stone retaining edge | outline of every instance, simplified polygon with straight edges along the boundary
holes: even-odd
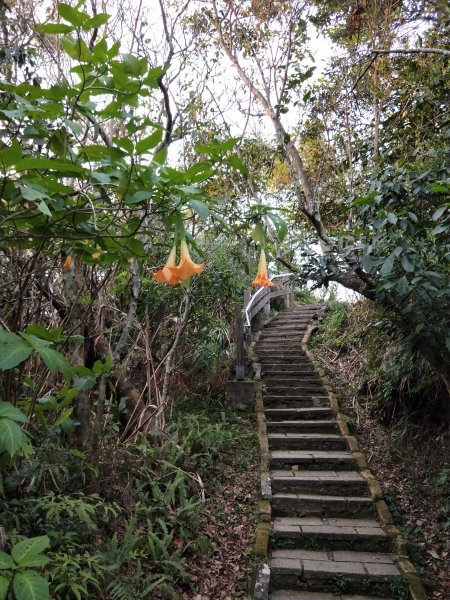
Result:
[[[371,495],[373,499],[380,523],[387,536],[391,538],[395,554],[394,559],[400,572],[408,583],[410,600],[427,600],[427,596],[415,567],[409,560],[408,551],[408,541],[402,537],[400,530],[394,525],[394,520],[384,499],[380,484],[370,471],[364,456],[360,451],[356,438],[350,435],[344,416],[340,411],[337,398],[331,388],[327,375],[316,359],[314,353],[307,347],[313,333],[317,328],[317,324],[312,323],[308,328],[302,340],[302,348],[313,364],[322,381],[325,388],[330,396],[332,409],[335,413],[341,435],[346,438],[349,449],[355,460],[360,473],[367,481]]]
[[[268,554],[269,541],[272,530],[271,502],[267,499],[271,496],[269,465],[269,450],[266,421],[264,410],[261,377],[261,366],[256,357],[255,346],[262,334],[262,329],[255,334],[247,351],[247,355],[250,359],[253,372],[253,379],[255,383],[255,407],[257,423],[257,432],[260,454],[260,468],[261,494],[258,506],[258,512],[253,549],[255,555],[259,560],[254,566],[250,588],[249,600],[269,600],[270,568],[266,561]],[[271,319],[266,319],[264,325]]]

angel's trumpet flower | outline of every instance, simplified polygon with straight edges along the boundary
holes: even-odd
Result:
[[[269,279],[267,271],[267,266],[266,257],[264,249],[261,249],[257,274],[255,278],[252,282],[252,287],[265,287],[274,285]]]
[[[176,243],[175,243],[163,268],[152,274],[155,280],[160,283],[166,283],[173,286],[178,284],[180,280],[173,272],[174,268],[176,271]]]

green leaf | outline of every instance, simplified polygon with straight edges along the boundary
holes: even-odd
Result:
[[[209,217],[209,209],[207,205],[203,202],[198,200],[191,199],[187,202],[191,207],[199,216],[203,221],[206,221]]]
[[[49,34],[63,34],[72,32],[74,29],[74,27],[66,24],[59,23],[53,23],[49,24],[45,24],[36,26],[35,30],[40,33]]]
[[[64,411],[63,414],[53,423],[52,428],[55,428],[61,425],[64,421],[70,417],[75,407],[71,407]]]
[[[24,435],[20,427],[11,419],[4,418],[0,420],[0,452],[6,451],[12,459],[20,449],[24,440]]]
[[[104,24],[109,20],[110,16],[109,14],[105,13],[99,13],[94,16],[93,17],[88,19],[84,22],[83,27],[84,30],[93,29],[97,28]]]
[[[282,242],[285,238],[288,232],[288,227],[286,222],[278,215],[271,212],[266,212],[267,216],[269,217],[273,224],[276,230],[279,241]]]
[[[39,210],[44,214],[49,217],[52,217],[52,214],[46,203],[42,200],[41,201],[38,205],[37,204]]]
[[[39,536],[32,538],[26,539],[16,544],[13,548],[11,554],[16,563],[21,567],[38,566],[33,564],[35,560],[41,560],[41,557],[45,559],[48,558],[41,554],[42,552],[50,547],[50,542],[48,536]],[[47,563],[40,562],[39,565]]]
[[[21,145],[17,140],[13,140],[11,147],[1,151],[0,154],[0,165],[7,167],[13,165],[21,159],[22,155],[22,149]]]
[[[165,146],[165,147],[155,154],[153,158],[153,162],[158,164],[160,165],[164,164],[167,158],[168,150],[167,146]]]
[[[30,356],[32,349],[17,335],[6,331],[0,328],[0,370],[5,370],[13,368],[25,360]],[[3,340],[7,339],[6,342]]]
[[[408,255],[403,255],[401,259],[401,263],[403,268],[406,272],[414,272],[415,270],[415,263],[410,259]]]
[[[140,59],[130,54],[123,54],[122,57],[124,72],[138,77],[144,75],[147,69],[147,61],[144,57]]]
[[[158,128],[160,129],[155,130],[151,135],[143,139],[136,143],[136,154],[140,155],[152,149],[156,148],[159,143],[161,142],[163,134],[163,128]]]
[[[389,276],[392,271],[394,265],[395,255],[391,254],[385,261],[382,266],[380,270],[380,275],[383,276]]]
[[[232,167],[238,170],[245,176],[249,175],[248,174],[248,170],[247,168],[241,159],[236,155],[231,155],[231,156],[227,158],[227,163]]]
[[[26,333],[34,336],[43,340],[54,341],[61,341],[65,339],[63,335],[63,328],[59,327],[54,329],[48,329],[38,324],[30,324],[25,329]]]
[[[400,294],[404,295],[408,293],[409,289],[409,283],[406,277],[404,275],[397,283],[397,290]]]
[[[445,205],[441,206],[434,212],[432,216],[432,220],[436,221],[437,220],[443,215],[446,210],[448,210],[449,206]]]
[[[22,171],[38,169],[47,170],[51,170],[61,172],[83,174],[86,170],[82,167],[70,162],[62,161],[41,157],[29,157],[21,160],[16,163],[15,167],[17,171]]]
[[[89,376],[79,377],[75,377],[74,380],[74,388],[78,391],[86,391],[94,388],[94,387],[96,383],[96,377],[95,377],[91,375],[87,375]]]
[[[33,201],[39,200],[43,198],[49,198],[49,197],[46,191],[42,186],[38,185],[34,187],[21,185],[19,188],[23,197],[26,200]]]
[[[257,223],[254,228],[252,232],[252,237],[255,242],[259,243],[263,248],[265,244],[265,234],[264,229],[261,223]]]
[[[215,173],[210,162],[200,162],[193,165],[186,171],[186,175],[187,179],[194,183],[198,183],[210,177]]]
[[[445,232],[449,227],[448,225],[440,224],[433,229],[432,233],[435,235]]]
[[[69,4],[59,2],[58,7],[58,13],[62,18],[70,23],[75,26],[79,26],[83,24],[89,16],[71,7]]]
[[[132,204],[136,204],[149,199],[153,196],[153,193],[149,191],[138,191],[131,195],[126,195],[124,199],[126,204],[128,205]]]
[[[387,212],[387,218],[390,223],[394,225],[397,223],[398,219],[397,215],[396,215],[393,213],[389,212],[388,214]]]
[[[34,347],[43,360],[50,372],[55,373],[59,369],[65,374],[70,368],[70,364],[64,356],[59,352],[45,346]]]
[[[7,595],[9,587],[9,578],[4,575],[0,575],[0,600],[6,600]]]
[[[126,243],[127,247],[134,256],[138,258],[142,258],[145,256],[145,252],[144,247],[141,241],[135,238],[129,237]]]
[[[13,581],[13,588],[16,596],[16,600],[50,600],[48,582],[40,575],[36,571],[30,570],[26,570],[16,574]]]
[[[24,413],[10,403],[8,402],[0,402],[0,418],[6,418],[10,419],[14,421],[25,422],[29,422],[28,418],[26,417]]]
[[[16,566],[14,561],[9,554],[6,553],[2,551],[0,551],[0,569],[14,569]]]

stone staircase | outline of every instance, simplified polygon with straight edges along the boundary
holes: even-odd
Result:
[[[270,574],[266,595],[255,594],[255,598],[267,597],[271,600],[357,600],[422,598],[410,593],[409,586],[395,554],[393,536],[386,533],[379,521],[379,513],[373,491],[378,486],[368,470],[354,440],[339,422],[336,402],[333,403],[323,378],[314,365],[302,342],[305,332],[323,307],[306,305],[300,308],[283,311],[265,327],[255,347],[261,370],[263,416],[268,472],[263,480],[263,497],[270,502],[271,526],[268,547],[268,562]]]

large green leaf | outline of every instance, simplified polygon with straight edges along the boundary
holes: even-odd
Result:
[[[16,600],[50,600],[48,582],[40,575],[36,571],[30,570],[25,571],[16,574],[13,581],[13,588],[16,596]]]
[[[16,140],[14,140],[10,147],[0,152],[0,164],[3,166],[10,166],[14,164],[20,160],[22,156],[22,147],[20,143]]]
[[[70,369],[70,364],[64,356],[59,352],[50,348],[44,346],[40,346],[35,348],[43,360],[50,372],[54,373],[59,368],[63,374],[67,373],[68,369]]]
[[[247,168],[241,159],[236,155],[232,155],[226,159],[229,165],[235,169],[239,170],[244,176],[248,176],[248,170]]]
[[[2,551],[0,551],[0,569],[14,569],[16,565],[10,555]]]
[[[58,2],[58,12],[61,17],[73,25],[76,26],[82,25],[87,19],[88,15],[73,8],[69,4]]]
[[[29,357],[33,349],[27,345],[19,336],[0,327],[0,370],[4,370],[11,369],[25,360]]]
[[[384,262],[380,270],[380,275],[383,276],[389,276],[392,271],[394,265],[395,257],[395,256],[392,252]]]
[[[28,422],[28,418],[26,417],[24,413],[8,402],[0,402],[0,418],[7,418],[15,421],[24,422]]]
[[[160,128],[155,131],[149,136],[143,139],[136,143],[136,153],[139,155],[144,153],[150,150],[155,148],[161,142],[164,129]]]
[[[201,219],[205,221],[208,219],[209,215],[209,209],[207,205],[203,202],[198,200],[190,199],[188,202],[191,207],[198,215]]]
[[[17,454],[21,447],[24,440],[24,435],[21,429],[17,423],[10,419],[4,418],[0,420],[0,452],[6,451],[11,458]]]
[[[15,166],[17,171],[35,170],[33,169],[51,170],[61,172],[83,174],[86,170],[79,165],[77,165],[67,161],[60,161],[49,158],[39,157],[28,157],[30,158],[25,158],[17,162]]]
[[[40,553],[49,548],[50,544],[48,536],[37,536],[39,537],[30,538],[22,541],[15,545],[11,553],[16,563],[21,567],[40,566],[48,562],[48,558]]]
[[[9,584],[10,583],[8,577],[4,576],[5,575],[0,575],[0,600],[6,600]]]
[[[38,25],[35,29],[40,33],[49,34],[64,34],[73,31],[74,27],[66,24],[59,23],[53,23],[49,24]]]

